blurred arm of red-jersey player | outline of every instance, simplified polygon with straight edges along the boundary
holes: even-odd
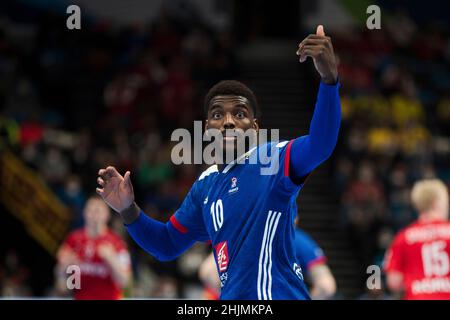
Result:
[[[200,266],[198,274],[199,278],[205,287],[211,291],[215,292],[218,297],[220,294],[221,286],[218,272],[213,253],[210,253]]]
[[[55,269],[55,288],[58,294],[63,295],[67,295],[69,292],[66,282],[67,278],[66,270],[69,265],[79,265],[79,259],[77,255],[71,246],[71,236],[69,235],[68,237],[60,247],[57,253],[57,263]]]
[[[386,275],[386,283],[389,290],[394,293],[400,295],[404,292],[404,277],[403,273],[404,267],[404,249],[403,251],[404,243],[403,234],[399,233],[395,238],[391,246],[386,252],[384,262],[384,268]]]
[[[122,288],[125,288],[128,284],[130,280],[131,275],[130,260],[128,253],[126,250],[117,251],[112,244],[106,243],[102,244],[98,247],[98,252],[100,256],[109,266],[111,270],[114,282]]]

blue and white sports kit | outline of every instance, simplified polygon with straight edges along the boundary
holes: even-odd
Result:
[[[211,241],[222,286],[221,291],[221,299],[243,299],[260,300],[283,299],[310,299],[309,295],[303,280],[302,270],[296,254],[294,220],[297,214],[297,197],[307,177],[313,170],[330,156],[336,144],[341,116],[338,90],[339,84],[329,85],[321,83],[309,134],[289,141],[269,143],[250,150],[242,156],[245,163],[236,161],[224,166],[213,165],[203,172],[193,185],[181,206],[166,224],[154,220],[141,212],[138,219],[126,227],[128,232],[139,245],[152,255],[161,260],[170,260],[175,258],[197,241]],[[261,169],[266,166],[255,160],[263,146],[271,147],[278,152],[271,155],[278,157],[279,169],[270,175],[261,175]]]

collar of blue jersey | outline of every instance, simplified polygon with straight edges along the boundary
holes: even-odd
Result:
[[[255,146],[249,150],[245,153],[225,166],[225,167],[222,171],[222,173],[227,173],[235,164],[239,162],[243,159],[250,156],[257,148],[257,146]]]

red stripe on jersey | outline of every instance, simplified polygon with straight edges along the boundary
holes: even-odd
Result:
[[[187,233],[188,231],[188,229],[181,224],[175,217],[173,214],[170,219],[170,221],[174,227],[176,229],[180,232],[183,233]]]
[[[290,158],[290,153],[292,144],[294,141],[295,140],[291,140],[288,144],[286,148],[286,152],[284,164],[284,176],[289,176],[289,172]]]
[[[322,257],[319,257],[313,260],[308,263],[307,268],[308,270],[314,266],[317,265],[322,264],[326,264],[327,260],[325,256],[320,256]]]

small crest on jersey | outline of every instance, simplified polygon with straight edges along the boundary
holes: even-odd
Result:
[[[203,204],[207,204],[208,200],[208,195],[204,200]]]
[[[233,193],[238,191],[237,183],[237,179],[236,177],[232,177],[231,180],[231,186],[228,192],[229,193]]]
[[[227,245],[227,241],[223,241],[223,242],[218,243],[215,247],[217,261],[218,267],[220,272],[224,272],[227,270],[229,258],[228,253]]]
[[[293,266],[293,270],[297,276],[297,277],[303,281],[304,280],[303,276],[302,269],[297,263],[294,263]]]

